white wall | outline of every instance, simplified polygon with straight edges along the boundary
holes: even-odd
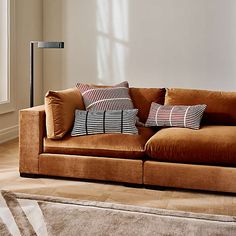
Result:
[[[222,90],[236,90],[236,0],[230,0],[110,0],[71,0],[67,1],[57,0],[57,5],[51,0],[44,0],[44,40],[65,40],[65,49],[57,54],[61,56],[52,65],[48,62],[55,60],[54,55],[47,53],[44,57],[44,93],[49,89],[59,89],[73,86],[77,81],[97,83],[113,83],[123,80],[128,80],[132,86],[151,87],[183,87]]]
[[[30,40],[41,40],[43,37],[42,16],[43,0],[15,0],[15,22],[14,33],[16,42],[14,55],[16,62],[13,69],[15,70],[15,78],[10,78],[14,81],[15,89],[16,108],[14,112],[3,114],[0,115],[0,143],[7,140],[17,136],[18,130],[18,110],[24,108],[29,107],[29,44]],[[37,58],[35,63],[36,67],[35,70],[36,86],[36,97],[35,95],[36,104],[42,104],[43,100],[42,91],[42,52],[36,50],[35,58]]]

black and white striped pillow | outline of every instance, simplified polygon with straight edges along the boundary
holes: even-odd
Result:
[[[153,102],[150,109],[148,118],[146,122],[145,126],[149,127],[154,126],[159,126],[164,127],[162,126],[177,127],[182,127],[194,129],[198,129],[200,128],[200,124],[205,108],[206,110],[206,105],[196,105],[192,106],[174,105],[176,106],[170,105],[161,105]]]
[[[83,135],[116,133],[131,134],[138,134],[138,131],[135,125],[136,121],[136,116],[139,110],[135,109],[130,110],[116,110],[100,111],[102,110],[93,111],[75,110],[75,120],[73,129],[70,136],[79,136]]]

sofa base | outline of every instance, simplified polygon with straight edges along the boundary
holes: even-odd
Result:
[[[39,155],[39,175],[66,177],[81,179],[98,180],[116,182],[135,184],[142,184],[143,160],[124,159],[114,158],[84,156],[74,155],[54,154],[50,154],[44,153]]]
[[[185,189],[205,190],[210,191],[223,192],[236,193],[236,168],[224,167],[216,166],[196,165],[188,164],[172,163],[152,161],[145,161],[144,164],[144,181],[143,179],[145,185],[171,187]]]
[[[41,176],[37,174],[21,173],[20,172],[20,177],[29,178],[40,178]]]
[[[166,188],[188,189],[221,192],[236,193],[236,168],[215,166],[197,165],[176,163],[172,163],[152,161],[145,161],[143,165],[143,160],[123,159],[103,157],[80,156],[74,155],[52,154],[43,153],[39,155],[39,173],[37,174],[20,172],[20,177],[35,178],[47,177],[67,179],[69,178],[86,181],[113,183],[121,184],[130,187],[141,187],[162,190]]]
[[[27,178],[33,178],[31,179],[40,178],[47,178],[59,180],[64,180],[77,181],[84,182],[95,183],[107,185],[112,184],[112,185],[116,185],[133,188],[145,188],[147,187],[142,184],[130,183],[121,182],[117,182],[106,180],[98,180],[92,179],[94,180],[88,179],[84,179],[72,177],[54,176],[49,175],[35,174],[20,173],[20,177]],[[153,189],[152,187],[151,189]]]

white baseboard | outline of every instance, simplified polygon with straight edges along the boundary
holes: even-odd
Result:
[[[18,136],[19,131],[18,130],[19,126],[17,125],[15,126],[14,126],[4,129],[0,130],[0,143],[3,143],[15,138],[19,137]]]

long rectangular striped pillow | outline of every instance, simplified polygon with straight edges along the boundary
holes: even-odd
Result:
[[[135,109],[130,110],[113,110],[103,111],[99,110],[97,111],[93,111],[75,110],[75,117],[74,126],[70,136],[76,136],[96,134],[122,133],[125,134],[138,134],[138,131],[135,125],[136,121],[136,116],[139,110]]]
[[[87,110],[123,110],[134,109],[133,103],[129,94],[129,86],[127,81],[126,81],[112,87],[106,88],[99,88],[93,87],[87,84],[85,84],[77,83],[77,87],[81,93],[83,98],[86,109]]]
[[[200,105],[189,106],[179,105],[161,105],[153,102],[151,105],[148,118],[145,124],[145,126],[149,127],[154,126],[159,126],[164,127],[162,126],[175,127],[182,127],[194,129],[199,129],[200,127],[200,123],[204,112],[206,108],[206,104]]]

